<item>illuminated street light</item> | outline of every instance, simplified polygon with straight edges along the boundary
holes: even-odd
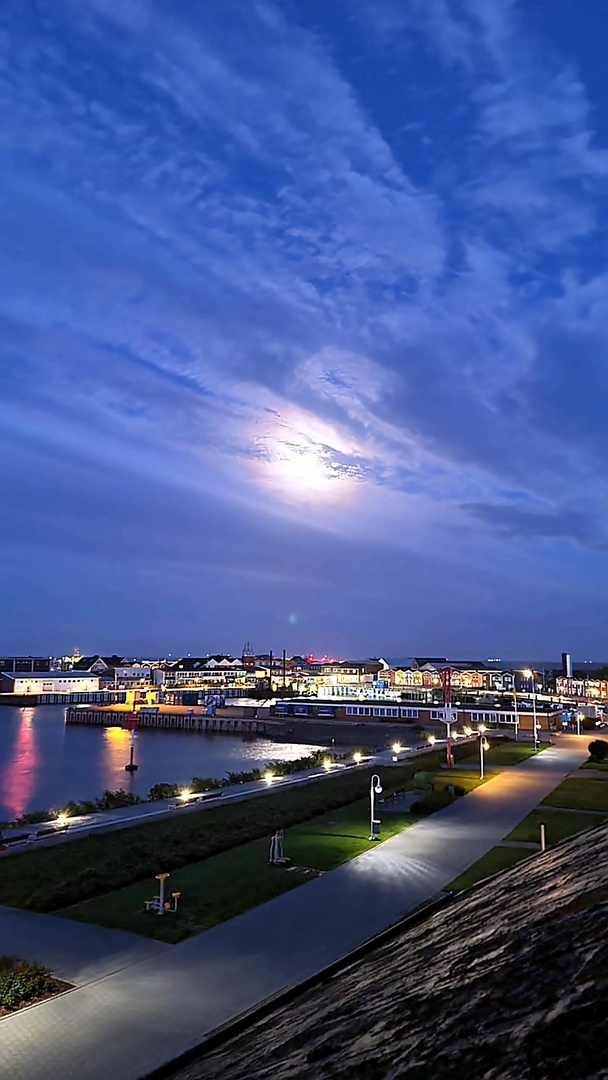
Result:
[[[362,754],[359,752],[355,752],[353,755],[353,759],[356,764],[359,764],[362,760]]]
[[[534,673],[529,667],[522,672],[524,677],[532,682],[531,692],[533,701],[533,745],[535,750],[538,750],[540,745],[538,736],[537,725],[536,694],[536,688],[534,678]]]
[[[466,726],[462,729],[464,730],[464,734],[468,737],[472,735],[473,734],[473,730],[470,726]]]
[[[184,788],[180,791],[180,797],[183,801],[187,801],[191,794],[191,793],[190,789]]]
[[[375,841],[379,840],[380,822],[375,816],[375,796],[382,793],[382,788],[379,775],[375,774],[371,777],[370,788],[370,832],[369,841]]]
[[[69,818],[69,814],[63,812],[58,815],[57,820],[59,827],[63,827],[67,825]]]
[[[332,763],[331,759],[327,758],[323,760],[323,766],[326,771],[330,771],[331,769]]]
[[[577,727],[577,735],[581,735],[581,723],[584,717],[583,713],[578,710],[576,715]]]
[[[269,771],[264,774],[264,778],[265,782],[269,785],[273,782],[274,778],[274,774]]]
[[[484,753],[491,748],[480,727],[479,732],[480,761],[480,779],[484,780]]]
[[[402,745],[398,742],[397,742],[392,745],[392,749],[395,754],[399,754],[402,750]]]
[[[427,740],[430,745],[434,745],[436,741],[436,737],[433,735],[429,735]]]

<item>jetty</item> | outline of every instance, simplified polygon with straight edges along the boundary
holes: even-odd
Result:
[[[267,730],[267,720],[239,715],[238,710],[229,708],[218,710],[212,715],[203,707],[168,706],[160,705],[155,707],[144,707],[136,708],[134,718],[138,729],[158,729],[231,734],[264,734]],[[89,705],[67,706],[65,713],[65,724],[94,725],[108,727],[124,727],[128,716],[132,715],[130,708],[126,705],[91,706]]]

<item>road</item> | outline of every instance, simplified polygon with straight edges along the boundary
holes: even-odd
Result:
[[[325,968],[435,894],[502,839],[568,774],[587,758],[587,737],[562,736],[555,746],[501,773],[454,804],[326,875],[157,955],[2,1021],[2,1080],[107,1080],[138,1080],[198,1043],[214,1029],[277,992]]]

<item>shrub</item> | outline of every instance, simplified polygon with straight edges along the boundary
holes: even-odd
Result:
[[[53,980],[51,975],[43,966],[36,964],[31,964],[9,956],[1,956],[0,961],[0,1006],[9,1009],[15,1008],[29,1001],[34,1000],[43,996],[53,989]]]
[[[591,740],[588,746],[589,755],[592,761],[600,762],[605,761],[608,757],[608,742],[601,739]]]
[[[152,786],[149,791],[149,801],[157,801],[179,796],[181,790],[182,790],[180,785],[173,783],[164,783],[160,782]]]
[[[101,798],[96,800],[96,806],[98,810],[109,810],[139,804],[143,800],[137,796],[120,789],[114,791],[106,789]]]
[[[412,813],[422,816],[427,816],[449,805],[453,800],[448,791],[444,790],[427,794],[413,803],[411,809]]]

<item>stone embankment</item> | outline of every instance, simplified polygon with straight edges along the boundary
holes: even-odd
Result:
[[[481,1080],[605,1080],[608,1076],[608,1011],[606,1001],[608,910],[608,826],[602,825],[524,863],[474,889],[423,924],[397,938],[337,978],[304,995],[217,1050],[174,1073],[171,1080],[289,1080],[306,1075],[319,1080]]]

